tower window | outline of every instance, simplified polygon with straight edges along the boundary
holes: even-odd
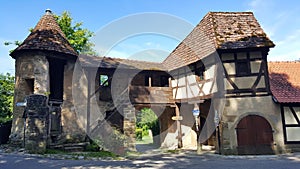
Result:
[[[26,94],[33,94],[34,92],[34,79],[25,79],[26,89],[26,90],[28,93]]]

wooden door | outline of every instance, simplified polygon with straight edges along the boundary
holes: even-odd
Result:
[[[267,120],[260,116],[254,115],[250,115],[248,116],[243,118],[238,124],[236,129],[237,129],[238,152],[240,154],[272,154],[274,153],[272,148],[273,140],[273,132],[271,127]]]

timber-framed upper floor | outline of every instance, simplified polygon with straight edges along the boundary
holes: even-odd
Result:
[[[79,55],[80,64],[87,70],[96,71],[95,85],[96,90],[101,88],[102,94],[100,100],[111,99],[109,95],[112,89],[110,85],[115,73],[120,73],[127,78],[121,80],[128,84],[120,88],[129,87],[130,98],[133,103],[170,103],[186,101],[196,99],[203,99],[210,98],[214,93],[222,91],[228,97],[241,97],[263,95],[271,95],[270,91],[267,66],[267,57],[269,49],[275,46],[273,42],[269,39],[255,18],[252,12],[209,12],[194,29],[170,54],[162,63],[157,63],[115,58]],[[107,79],[105,84],[100,80]],[[225,80],[218,80],[221,78]]]

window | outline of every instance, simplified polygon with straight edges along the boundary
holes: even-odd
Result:
[[[161,76],[161,87],[169,87],[169,77],[167,76]]]
[[[198,76],[200,80],[204,80],[204,74],[205,68],[203,67],[199,67],[201,68],[197,68],[195,72],[196,73],[194,74]]]
[[[204,76],[205,68],[202,62],[198,62],[195,64],[189,65],[189,68],[191,72],[195,75],[196,75],[196,79],[199,80],[204,80]]]
[[[236,63],[236,75],[239,76],[244,76],[249,75],[251,71],[250,68],[249,62],[246,60],[238,60]]]
[[[34,92],[34,79],[25,79],[25,84],[26,88],[25,86],[27,94],[28,95],[35,93]]]
[[[109,86],[109,79],[108,75],[100,75],[100,85],[103,86]]]

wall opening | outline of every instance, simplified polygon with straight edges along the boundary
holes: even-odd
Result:
[[[26,95],[29,95],[34,94],[34,79],[32,78],[28,79],[25,79],[25,86],[26,90],[25,88],[26,92]]]
[[[50,71],[49,69],[50,75],[50,91],[49,100],[52,101],[63,101],[63,96],[64,88],[63,90],[64,78],[64,68],[65,62],[61,60],[55,59],[49,59],[49,65]]]
[[[159,120],[157,116],[153,110],[149,108],[143,108],[138,112],[136,116],[136,144],[137,151],[143,151],[146,149],[151,149],[156,148],[160,146],[160,127]]]
[[[273,133],[272,128],[268,121],[264,118],[260,116],[256,115],[249,115],[240,120],[240,121],[237,126],[236,130],[237,134],[237,139],[238,145],[237,149],[239,154],[274,154],[273,147]]]

